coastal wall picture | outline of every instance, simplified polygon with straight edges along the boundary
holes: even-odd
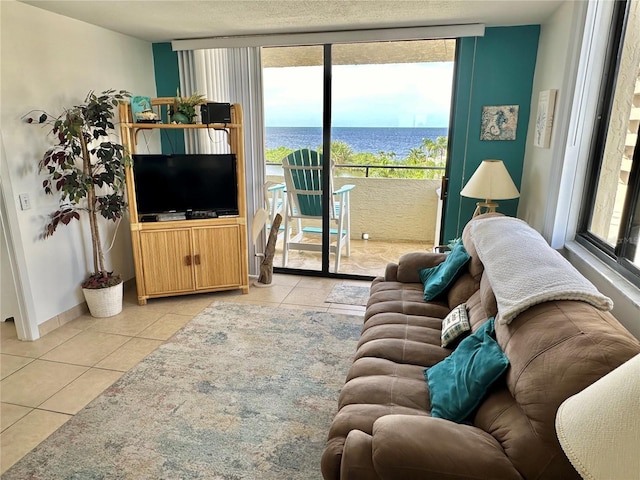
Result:
[[[131,108],[134,122],[141,123],[147,123],[155,120],[155,115],[152,110],[151,103],[151,98],[146,96],[141,96],[135,95],[130,98]]]
[[[549,148],[553,124],[555,104],[557,93],[557,89],[542,90],[539,95],[535,127],[534,146],[542,148]]]
[[[501,106],[483,106],[482,111],[480,140],[516,140],[516,135],[519,105],[503,105]]]

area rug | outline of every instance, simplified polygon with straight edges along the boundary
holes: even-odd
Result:
[[[337,409],[337,400],[353,355],[362,325],[362,316],[229,303],[214,303],[80,412],[4,474],[2,479],[197,479],[218,480],[321,479],[320,460],[331,421]]]
[[[347,285],[339,284],[334,287],[325,301],[329,303],[333,303],[351,305],[357,305],[366,306],[370,292],[370,288],[367,286]]]

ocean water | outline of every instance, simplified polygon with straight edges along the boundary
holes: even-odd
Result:
[[[353,127],[337,127],[332,129],[332,141],[342,141],[350,145],[355,153],[364,153],[395,152],[398,158],[405,158],[410,149],[419,147],[423,139],[429,138],[435,141],[438,136],[448,136],[448,128],[401,128],[381,127],[375,128]],[[266,127],[266,150],[272,149],[282,146],[293,149],[309,147],[315,149],[322,145],[322,127]]]

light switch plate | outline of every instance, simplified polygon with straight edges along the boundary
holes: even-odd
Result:
[[[20,205],[22,210],[27,210],[31,208],[30,201],[28,193],[23,193],[19,195]]]

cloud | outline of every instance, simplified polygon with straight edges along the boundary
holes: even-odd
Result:
[[[332,109],[334,126],[388,127],[448,127],[453,81],[453,62],[434,63],[362,65],[339,65],[333,67],[332,75],[333,79],[332,90],[333,102]],[[268,68],[264,70],[264,89],[266,126],[320,126],[322,122],[322,66],[305,67]]]

